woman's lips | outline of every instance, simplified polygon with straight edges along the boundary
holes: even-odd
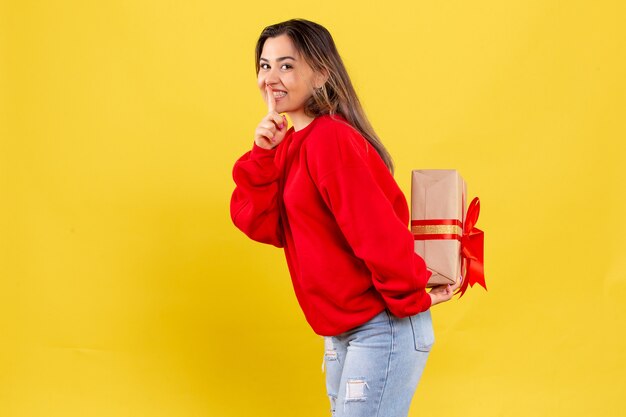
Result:
[[[275,100],[279,100],[285,97],[287,94],[286,92],[277,90],[275,90],[273,91],[273,95],[275,99]]]

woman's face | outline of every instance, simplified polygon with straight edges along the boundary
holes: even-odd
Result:
[[[320,87],[319,78],[297,51],[288,35],[282,35],[267,39],[264,44],[259,63],[260,67],[258,75],[258,86],[264,99],[268,104],[268,99],[265,85],[269,85],[272,89],[276,104],[275,110],[279,113],[286,112],[292,117],[304,114],[304,106],[306,102],[312,95],[315,87]]]

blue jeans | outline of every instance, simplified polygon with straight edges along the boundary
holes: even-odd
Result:
[[[326,386],[331,405],[332,417],[406,417],[415,391],[423,371],[431,348],[434,342],[434,335],[430,310],[419,314],[401,319],[384,310],[364,324],[339,335],[324,337],[325,351],[323,366],[326,366]]]

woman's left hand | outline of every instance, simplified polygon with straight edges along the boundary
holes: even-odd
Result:
[[[436,286],[431,289],[429,293],[431,300],[431,306],[450,300],[454,294],[454,293],[460,286],[463,278],[459,277],[456,283],[452,285],[449,284]]]

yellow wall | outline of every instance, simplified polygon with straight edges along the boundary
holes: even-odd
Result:
[[[486,273],[489,293],[475,287],[462,300],[435,307],[437,342],[413,404],[411,416],[626,416],[623,396],[626,379],[626,249],[625,236],[626,90],[626,9],[622,1],[473,1],[333,2],[295,3],[112,0],[98,2],[61,0],[0,2],[0,417],[149,416],[324,416],[328,407],[321,368],[323,342],[307,326],[295,300],[281,250],[251,242],[231,224],[228,209],[233,161],[251,147],[254,128],[266,110],[255,83],[253,48],[262,27],[296,16],[322,22],[333,34],[369,116],[397,162],[397,180],[408,196],[411,168],[458,168],[483,205],[478,226],[486,232]]]

